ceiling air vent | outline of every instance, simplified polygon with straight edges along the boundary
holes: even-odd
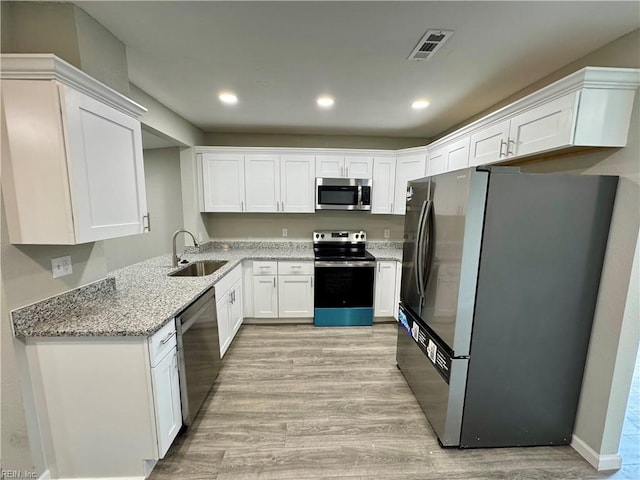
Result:
[[[453,33],[453,31],[445,30],[428,30],[411,53],[407,59],[410,60],[425,60],[430,59]]]

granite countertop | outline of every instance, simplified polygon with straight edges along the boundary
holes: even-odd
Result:
[[[15,336],[21,338],[31,337],[138,336],[147,336],[154,333],[244,260],[314,260],[311,242],[240,242],[230,248],[216,242],[200,253],[187,253],[182,257],[191,260],[226,260],[227,264],[212,274],[201,277],[168,277],[168,273],[176,269],[171,265],[171,255],[162,255],[112,272],[108,278],[52,298],[12,311]],[[379,260],[402,260],[402,250],[389,244],[372,244],[368,250]]]

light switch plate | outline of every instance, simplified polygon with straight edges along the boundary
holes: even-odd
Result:
[[[283,237],[287,237],[288,235],[288,230],[287,228],[283,228],[282,231],[282,235]]]
[[[70,256],[63,256],[51,260],[53,278],[56,278],[72,274],[72,264]]]
[[[385,229],[384,232],[384,238],[387,239],[390,237],[390,229]]]

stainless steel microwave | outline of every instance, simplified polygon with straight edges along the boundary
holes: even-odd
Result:
[[[316,178],[316,210],[330,209],[331,210],[371,210],[371,179],[341,178]]]

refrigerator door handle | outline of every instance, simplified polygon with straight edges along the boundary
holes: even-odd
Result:
[[[429,201],[425,200],[422,205],[421,211],[418,224],[418,232],[416,240],[416,250],[414,258],[414,267],[417,290],[421,297],[425,289],[424,286],[424,280],[422,276],[423,271],[423,267],[422,263],[423,259],[423,239],[425,222]],[[422,303],[422,298],[421,300],[420,307]]]
[[[421,262],[422,266],[423,282],[423,289],[420,294],[424,297],[428,286],[433,263],[434,249],[435,244],[434,237],[434,230],[435,226],[433,201],[429,199],[427,207],[426,218],[425,224],[427,236],[424,238],[429,240],[424,242],[426,246],[423,250],[423,258]]]

